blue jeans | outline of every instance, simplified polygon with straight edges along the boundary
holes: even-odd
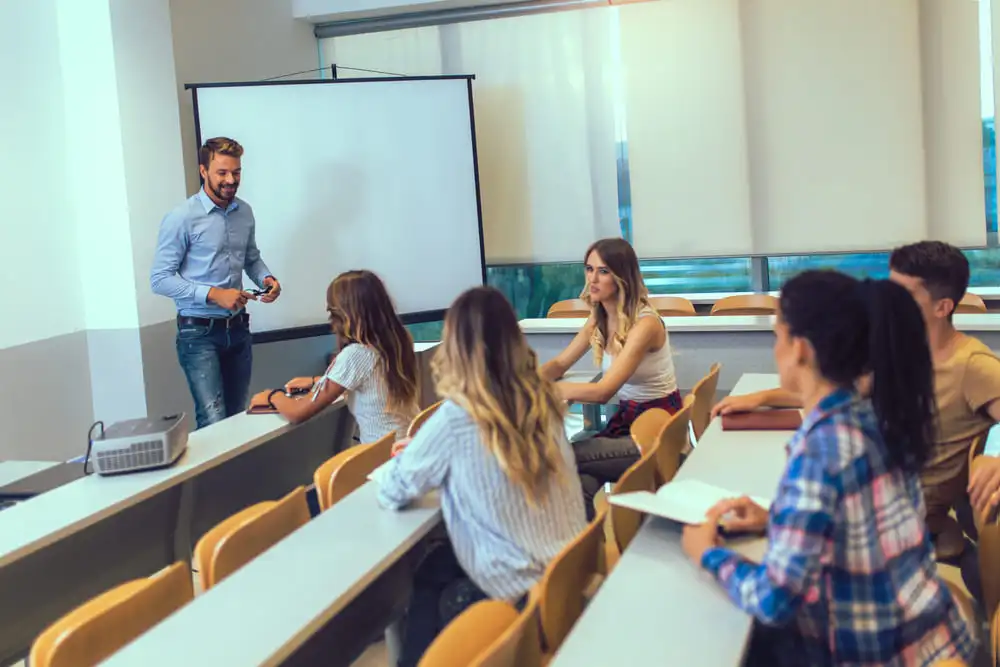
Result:
[[[179,321],[176,343],[179,361],[186,376],[195,405],[197,428],[202,428],[245,410],[248,403],[252,360],[251,334],[245,314],[226,320],[212,320],[210,324],[196,324]]]

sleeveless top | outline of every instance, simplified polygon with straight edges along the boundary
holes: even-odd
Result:
[[[651,352],[647,351],[634,372],[618,391],[619,400],[645,402],[665,397],[678,390],[669,338],[669,332],[665,332],[665,340],[661,349]],[[655,317],[662,323],[658,312],[648,306],[639,313],[639,319],[646,317]],[[608,370],[613,360],[613,355],[605,351],[602,364],[604,372]]]

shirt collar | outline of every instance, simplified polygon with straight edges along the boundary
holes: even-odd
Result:
[[[223,210],[206,194],[204,186],[196,195],[204,208],[205,212],[208,213],[215,209]],[[238,208],[238,201],[235,197],[225,210],[226,214]]]

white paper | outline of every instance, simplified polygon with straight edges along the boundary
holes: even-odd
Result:
[[[662,486],[655,494],[645,491],[614,495],[608,499],[611,504],[666,518],[686,524],[697,524],[705,521],[707,511],[720,501],[739,497],[744,494],[720,488],[694,479],[669,482]],[[770,500],[753,497],[751,499],[765,509],[770,506]]]

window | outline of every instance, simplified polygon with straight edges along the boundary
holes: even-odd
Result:
[[[802,271],[816,269],[834,269],[858,278],[868,278],[883,279],[888,276],[888,261],[889,253],[862,253],[860,254],[834,254],[772,257],[767,259],[768,285],[771,290],[779,290],[786,281]]]

